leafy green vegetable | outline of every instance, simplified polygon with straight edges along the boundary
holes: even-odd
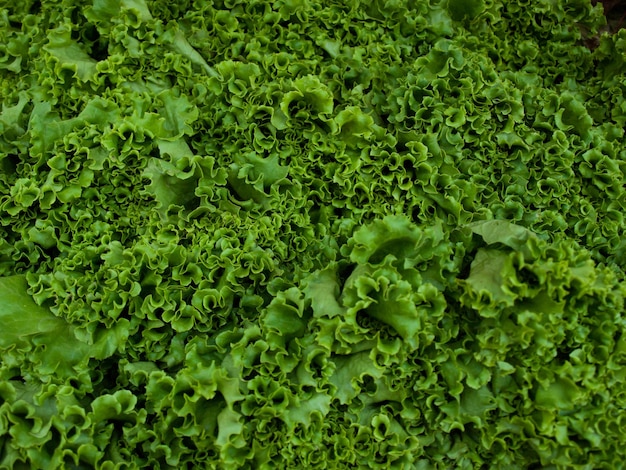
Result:
[[[27,0],[0,4],[0,468],[192,468],[247,469],[300,468],[622,468],[625,456],[626,344],[624,308],[626,258],[625,31],[607,34],[601,6],[588,1],[298,1]]]

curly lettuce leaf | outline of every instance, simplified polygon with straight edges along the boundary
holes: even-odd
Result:
[[[91,346],[77,340],[70,325],[62,319],[55,316],[47,308],[37,305],[28,293],[28,285],[24,275],[4,277],[0,279],[0,295],[4,299],[0,308],[0,320],[3,326],[0,336],[0,346],[4,351],[13,350],[35,350],[33,356],[27,356],[29,361],[34,363],[41,374],[53,374],[59,376],[71,377],[78,370],[84,368],[91,353]]]

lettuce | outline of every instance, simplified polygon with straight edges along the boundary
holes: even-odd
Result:
[[[393,468],[620,468],[626,455],[623,431],[626,370],[624,133],[625,36],[594,2],[406,1],[264,1],[59,0],[54,2],[22,1],[0,7],[0,468]]]

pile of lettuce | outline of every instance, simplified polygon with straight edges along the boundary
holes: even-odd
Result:
[[[0,2],[0,469],[77,469],[194,468],[241,469],[620,468],[626,457],[626,283],[626,138],[626,31],[605,34],[602,6],[586,0],[22,0]]]

